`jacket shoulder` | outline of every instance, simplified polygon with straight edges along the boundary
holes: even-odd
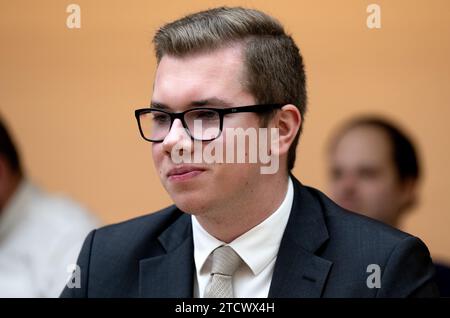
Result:
[[[327,226],[329,238],[320,253],[321,256],[333,262],[333,268],[329,276],[330,280],[336,282],[328,291],[328,295],[347,295],[347,297],[358,297],[371,295],[377,297],[427,297],[436,295],[436,289],[433,280],[434,270],[428,248],[420,239],[376,220],[346,210],[339,206],[318,190],[308,187],[308,192],[315,197],[321,208]],[[378,268],[381,276],[381,289],[368,289],[367,280],[373,268]]]
[[[373,240],[375,239],[383,242],[388,245],[395,244],[409,237],[412,237],[412,235],[395,228],[379,221],[351,211],[342,208],[320,191],[310,187],[305,187],[311,195],[313,195],[321,206],[328,229],[331,238],[342,233],[343,238],[363,240]]]
[[[146,215],[141,216],[122,222],[102,227],[96,230],[93,240],[93,248],[100,250],[100,254],[110,254],[108,255],[118,254],[123,255],[121,258],[126,255],[138,257],[147,257],[146,252],[157,252],[162,249],[157,239],[168,227],[174,223],[181,217],[189,217],[173,205],[160,210]]]
[[[74,288],[70,289],[66,287],[61,297],[138,297],[138,286],[140,261],[145,258],[162,255],[165,251],[158,238],[165,230],[182,217],[189,217],[174,206],[169,207],[153,213],[131,219],[123,222],[102,227],[91,232],[86,239],[81,250],[77,263],[80,268],[82,288]]]
[[[174,205],[172,205],[157,211],[121,222],[104,226],[96,230],[96,236],[109,235],[107,236],[124,235],[122,234],[129,235],[135,233],[132,235],[139,235],[142,231],[156,233],[160,230],[165,228],[165,226],[171,223],[183,213]]]

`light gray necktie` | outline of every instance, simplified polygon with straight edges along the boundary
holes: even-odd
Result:
[[[212,265],[211,278],[205,289],[204,298],[233,298],[232,276],[240,265],[242,261],[238,254],[229,246],[222,246],[215,249],[212,253]]]

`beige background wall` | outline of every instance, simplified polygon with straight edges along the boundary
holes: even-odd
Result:
[[[147,104],[150,99],[155,64],[150,39],[157,26],[187,13],[223,4],[255,7],[272,14],[282,21],[298,42],[306,61],[310,102],[303,139],[298,150],[299,160],[293,173],[305,183],[326,190],[325,156],[323,146],[332,130],[343,120],[356,114],[369,112],[384,114],[398,121],[418,141],[424,162],[425,172],[421,204],[407,220],[404,228],[422,238],[429,246],[433,254],[450,261],[450,170],[447,166],[450,161],[450,128],[447,122],[450,115],[450,0],[336,1],[332,0],[276,1],[183,1],[39,0],[0,0],[0,113],[8,122],[19,144],[27,170],[34,180],[50,190],[65,193],[82,202],[107,223],[116,222],[170,205],[170,199],[160,185],[152,164],[149,144],[140,139],[132,111]],[[381,5],[382,29],[371,30],[366,27],[366,6],[372,2]],[[66,26],[66,8],[71,2],[81,5],[81,29],[70,30]]]

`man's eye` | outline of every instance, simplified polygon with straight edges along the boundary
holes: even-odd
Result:
[[[214,119],[218,118],[217,113],[212,111],[202,111],[195,114],[197,115],[195,117],[198,119],[202,119],[207,120]]]
[[[168,122],[169,117],[165,115],[154,115],[152,119],[155,123],[159,123],[159,124]]]
[[[359,176],[366,179],[373,179],[377,177],[378,175],[378,171],[374,169],[363,169],[359,171]]]
[[[342,175],[342,170],[338,169],[332,169],[331,174],[332,180],[336,181],[340,179],[341,179]]]

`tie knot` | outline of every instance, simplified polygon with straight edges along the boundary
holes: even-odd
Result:
[[[227,246],[221,246],[217,248],[212,252],[212,274],[220,274],[230,276],[232,276],[237,269],[241,263],[241,258],[231,247]]]

